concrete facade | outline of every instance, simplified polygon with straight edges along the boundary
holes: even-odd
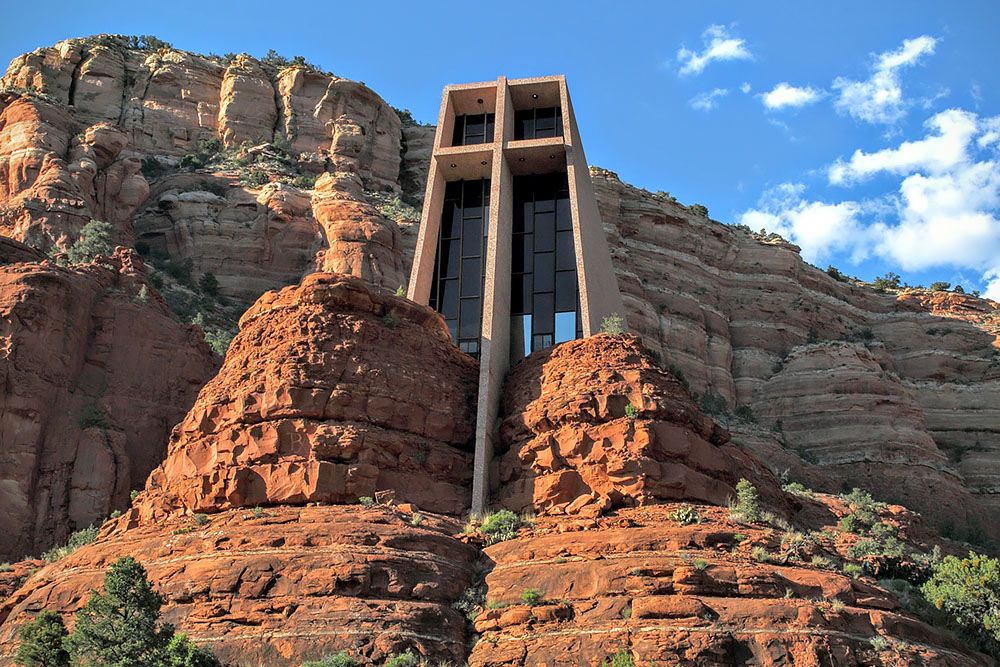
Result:
[[[446,182],[490,178],[490,201],[487,226],[488,242],[485,250],[480,343],[480,371],[475,442],[475,460],[472,512],[481,515],[487,508],[491,487],[489,474],[500,415],[500,402],[503,384],[513,356],[511,348],[511,269],[512,265],[513,183],[515,176],[564,172],[568,181],[579,299],[579,314],[584,337],[598,332],[605,316],[626,314],[619,291],[564,76],[508,80],[501,76],[494,82],[452,85],[445,87],[440,110],[407,298],[426,305],[431,297]],[[561,110],[562,136],[515,140],[515,111],[558,106]],[[456,146],[451,145],[457,117],[483,113],[495,115],[492,141]],[[523,335],[518,331],[515,339],[523,345]]]

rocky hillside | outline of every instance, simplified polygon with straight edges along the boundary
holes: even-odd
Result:
[[[882,289],[808,265],[787,241],[712,221],[668,197],[632,188],[604,169],[591,171],[633,335],[573,341],[527,358],[508,377],[493,472],[495,508],[507,512],[467,522],[477,364],[451,345],[441,317],[394,294],[408,276],[433,127],[416,125],[365,86],[322,71],[298,58],[195,55],[150,38],[103,36],[68,40],[16,58],[0,82],[0,523],[0,561],[36,556],[92,523],[103,526],[44,558],[0,566],[0,664],[12,664],[20,626],[44,608],[73,617],[114,558],[135,554],[166,601],[165,617],[229,665],[297,665],[342,651],[375,666],[409,650],[429,660],[475,665],[599,665],[619,654],[624,664],[743,665],[992,665],[917,601],[933,548],[995,550],[1000,530],[1000,310],[997,304],[968,295],[918,289]],[[725,509],[748,483],[759,497],[755,511]],[[94,237],[94,219],[105,222],[107,239]]]

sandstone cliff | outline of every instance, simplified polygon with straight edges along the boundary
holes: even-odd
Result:
[[[835,492],[858,485],[927,514],[938,524],[965,536],[986,532],[999,539],[1000,484],[1000,306],[968,295],[916,290],[881,293],[856,281],[840,280],[802,261],[795,245],[700,217],[669,198],[627,186],[609,171],[591,170],[631,327],[664,364],[679,370],[694,391],[717,405],[716,412],[753,414],[762,427],[735,420],[735,442],[754,447],[779,470],[799,468],[816,487]]]
[[[112,511],[127,506],[130,490],[136,488],[162,459],[162,442],[193,402],[198,389],[214,370],[212,355],[195,328],[172,321],[158,297],[140,298],[145,282],[140,262],[132,251],[123,251],[98,263],[63,269],[36,251],[10,240],[0,240],[0,461],[0,559],[36,554],[53,545],[63,543],[70,532],[104,520]]]

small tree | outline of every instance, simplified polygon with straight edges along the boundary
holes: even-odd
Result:
[[[899,289],[901,285],[901,277],[897,274],[892,272],[888,272],[883,276],[876,277],[873,282],[873,286],[877,289],[881,290],[894,289]]]
[[[610,315],[603,318],[600,331],[605,334],[618,335],[622,335],[625,331],[625,319],[616,313]]]
[[[162,663],[163,667],[219,667],[220,663],[213,654],[197,646],[183,633],[178,633],[173,635],[167,645],[165,658]]]
[[[70,663],[69,654],[65,645],[67,632],[60,614],[50,611],[42,611],[30,622],[24,625],[20,631],[20,637],[21,643],[18,649],[15,661],[17,665],[24,667],[68,667]]]
[[[90,262],[100,255],[109,255],[112,250],[112,227],[110,223],[92,220],[82,228],[80,237],[67,251],[68,262],[75,264]]]
[[[736,497],[735,501],[731,506],[731,517],[738,521],[749,522],[754,522],[759,521],[762,517],[762,511],[760,505],[758,492],[754,485],[749,481],[745,479],[740,479],[736,486]]]
[[[698,216],[708,218],[708,209],[703,205],[695,203],[689,206],[688,209],[694,214]]]
[[[951,285],[949,282],[939,281],[931,283],[929,289],[932,291],[946,291],[950,289]]]
[[[73,657],[87,665],[100,665],[104,667],[127,667],[158,664],[172,638],[173,628],[157,626],[163,599],[153,588],[142,565],[130,556],[120,559],[111,565],[104,578],[104,594],[93,590],[91,597],[78,614],[75,628],[69,640]]]
[[[967,558],[962,559],[950,555],[933,565],[933,574],[921,589],[927,600],[937,608],[946,612],[966,633],[980,641],[987,650],[1000,648],[1000,560],[971,552]]]
[[[202,293],[213,298],[218,296],[220,288],[219,282],[214,274],[210,272],[205,272],[198,281],[198,287]]]

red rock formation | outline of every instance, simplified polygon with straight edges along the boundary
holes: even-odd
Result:
[[[392,508],[353,506],[272,507],[262,511],[232,510],[210,516],[204,524],[180,517],[124,531],[108,526],[100,540],[33,574],[12,596],[0,601],[0,665],[10,665],[16,648],[18,626],[42,609],[59,611],[71,618],[102,580],[107,565],[126,554],[138,558],[165,599],[164,620],[177,625],[196,642],[212,650],[226,665],[298,667],[304,661],[345,650],[368,664],[382,664],[387,657],[411,649],[431,659],[459,664],[464,660],[467,631],[464,616],[450,605],[468,585],[478,550],[451,536],[461,528],[457,520],[425,514],[416,526],[411,515]]]
[[[64,541],[70,531],[98,522],[127,504],[129,494],[162,459],[165,439],[172,425],[183,415],[214,366],[212,354],[193,328],[180,325],[168,317],[164,304],[153,294],[143,303],[138,292],[145,283],[133,253],[123,252],[94,264],[63,268],[37,257],[38,253],[7,239],[0,243],[0,412],[0,479],[7,480],[0,490],[0,560],[32,554]]]
[[[816,666],[823,665],[927,665],[955,667],[991,664],[985,656],[971,654],[949,634],[930,627],[902,611],[893,595],[868,583],[808,563],[809,553],[784,563],[760,563],[750,554],[755,546],[777,556],[782,534],[765,526],[733,524],[724,509],[699,506],[700,523],[682,527],[670,518],[671,505],[619,510],[611,516],[594,520],[544,517],[520,538],[487,547],[484,552],[495,565],[486,578],[490,608],[479,615],[474,626],[481,635],[468,660],[471,667],[530,665],[598,665],[622,650],[632,656],[635,664],[726,666],[735,664]],[[521,595],[533,588],[543,600],[537,605],[525,605]],[[814,545],[815,555],[827,554],[832,545]],[[870,640],[882,636],[886,648],[879,650]]]
[[[373,284],[393,289],[405,285],[407,279],[404,273],[400,231],[394,222],[388,220],[363,198],[360,179],[352,174],[342,172],[334,175],[325,174],[317,181],[312,199],[313,214],[324,231],[329,246],[318,254],[316,261],[318,270],[358,276]]]
[[[979,526],[1000,540],[1000,525],[990,519],[1000,508],[1000,357],[997,353],[997,305],[975,297],[923,291],[881,293],[851,280],[839,280],[802,261],[796,247],[773,235],[767,237],[697,216],[673,200],[625,185],[611,172],[592,168],[592,176],[630,325],[662,362],[681,370],[695,393],[719,395],[732,412],[737,406],[753,406],[765,433],[743,436],[753,428],[736,428],[735,441],[756,447],[776,471],[810,468],[809,463],[787,459],[793,451],[766,445],[783,409],[771,404],[771,396],[804,415],[811,408],[802,398],[824,406],[821,415],[782,423],[785,444],[808,448],[816,469],[809,478],[828,491],[841,491],[841,467],[846,458],[865,463],[864,479],[880,496],[941,518],[941,507],[963,508],[951,521],[963,530]],[[882,381],[866,362],[829,366],[840,361],[807,348],[814,343],[848,339],[865,342],[883,351],[878,359],[896,378],[877,392],[861,389]],[[888,406],[886,394],[907,395],[905,413],[924,422],[907,430],[920,444],[896,448],[891,457],[879,443],[902,443]],[[869,426],[856,443],[849,440],[860,414],[882,413],[882,420],[860,419]],[[790,361],[817,354],[811,363],[798,361],[794,379],[784,369]],[[816,441],[839,441],[836,447],[818,448]],[[901,485],[891,481],[905,478],[922,481]],[[939,493],[926,493],[928,483]]]
[[[968,653],[957,640],[905,613],[890,592],[831,570],[857,536],[837,532],[837,518],[847,510],[831,497],[785,498],[767,473],[754,473],[755,457],[726,442],[726,434],[703,415],[668,374],[649,362],[636,338],[601,335],[532,355],[513,371],[505,395],[506,420],[501,435],[511,451],[501,456],[501,502],[511,508],[533,510],[541,515],[528,530],[484,550],[492,568],[485,578],[487,608],[474,619],[479,638],[468,661],[472,667],[530,665],[599,665],[623,651],[637,664],[706,665],[978,665],[985,657]],[[804,533],[777,530],[762,521],[736,523],[725,509],[702,503],[724,504],[737,477],[753,477],[768,507],[781,510]],[[624,505],[650,505],[664,498],[693,500],[697,505],[654,505],[599,513]],[[684,508],[692,525],[682,525],[674,511]],[[628,403],[638,408],[633,422],[624,413]],[[919,532],[905,525],[907,540]],[[871,642],[882,636],[885,648]]]
[[[470,440],[473,432],[476,362],[453,347],[440,317],[432,311],[343,275],[311,274],[298,286],[266,294],[246,313],[220,373],[202,391],[193,409],[172,434],[166,461],[151,476],[134,512],[145,520],[178,511],[201,512],[278,504],[351,503],[384,489],[393,489],[398,500],[416,503],[421,509],[458,514],[468,508],[471,483]]]
[[[357,499],[384,491],[425,511],[459,513],[467,509],[471,484],[471,442],[477,363],[454,346],[439,314],[347,276],[314,273],[297,286],[266,294],[245,315],[219,375],[202,390],[194,407],[172,434],[167,460],[150,475],[146,489],[119,520],[106,524],[97,542],[38,572],[0,607],[0,653],[11,655],[18,625],[42,606],[68,613],[80,608],[110,562],[128,553],[142,561],[168,602],[166,616],[231,664],[293,665],[344,649],[374,662],[411,647],[432,659],[461,661],[465,656],[466,620],[451,605],[468,586],[477,550],[455,537],[462,524],[452,517],[416,513],[413,506],[362,508]]]
[[[513,370],[505,389],[501,445],[506,451],[498,461],[501,504],[513,509],[560,513],[597,515],[612,508],[682,498],[723,505],[734,495],[734,486],[741,476],[757,480],[773,499],[781,494],[772,478],[754,471],[755,463],[728,442],[729,434],[700,411],[677,380],[641,353],[638,337],[600,335],[564,344],[531,356]],[[626,410],[635,409],[631,418]]]

